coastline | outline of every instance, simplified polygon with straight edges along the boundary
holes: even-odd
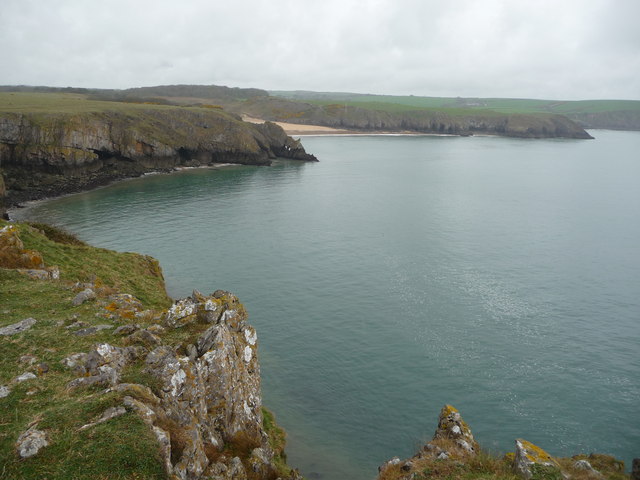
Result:
[[[402,131],[389,131],[383,130],[377,131],[372,131],[349,129],[342,129],[331,127],[307,124],[299,124],[283,122],[272,122],[281,127],[287,135],[306,136],[448,136],[461,136],[452,134],[444,134],[424,133],[406,130]],[[258,124],[265,123],[265,120],[245,115],[241,119],[246,122]]]

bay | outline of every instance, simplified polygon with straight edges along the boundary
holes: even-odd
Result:
[[[289,434],[288,461],[310,479],[371,479],[378,465],[393,456],[408,457],[434,432],[439,410],[446,402],[458,407],[482,446],[496,452],[511,451],[514,439],[522,436],[556,455],[596,452],[614,454],[629,463],[640,447],[640,244],[640,132],[593,131],[596,140],[527,140],[490,137],[304,137],[305,148],[321,160],[315,165],[279,159],[271,168],[234,166],[151,176],[120,183],[99,190],[40,203],[13,212],[13,217],[45,221],[63,226],[96,246],[151,254],[161,261],[171,296],[187,296],[194,288],[208,293],[220,288],[235,292],[245,304],[259,333],[264,399]]]

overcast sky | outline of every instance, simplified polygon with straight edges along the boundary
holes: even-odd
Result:
[[[209,84],[287,90],[295,89],[437,96],[519,97],[553,99],[640,98],[640,0],[228,0],[0,0],[0,85],[14,84],[116,88],[170,84]]]

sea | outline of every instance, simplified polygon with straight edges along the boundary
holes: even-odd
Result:
[[[596,452],[614,455],[629,464],[640,452],[640,132],[593,130],[594,140],[424,136],[303,136],[303,146],[320,159],[317,164],[278,159],[271,167],[228,166],[146,176],[93,191],[38,203],[11,212],[14,218],[49,222],[66,228],[95,246],[154,255],[162,264],[169,294],[175,298],[222,289],[238,294],[258,332],[264,402],[288,433],[287,460],[309,480],[373,480],[379,465],[394,456],[407,458],[432,437],[442,405],[451,404],[459,410],[483,448],[498,455],[513,450],[516,437],[528,440],[557,456]]]

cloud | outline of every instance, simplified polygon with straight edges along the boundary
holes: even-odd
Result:
[[[35,84],[115,88],[172,83],[221,84],[267,88],[428,95],[557,98],[619,98],[640,99],[640,30],[633,24],[640,15],[640,3],[635,0],[550,1],[456,0],[450,2],[410,0],[323,0],[238,0],[231,2],[200,0],[167,1],[153,0],[87,2],[83,0],[4,0],[0,18],[0,84]]]

